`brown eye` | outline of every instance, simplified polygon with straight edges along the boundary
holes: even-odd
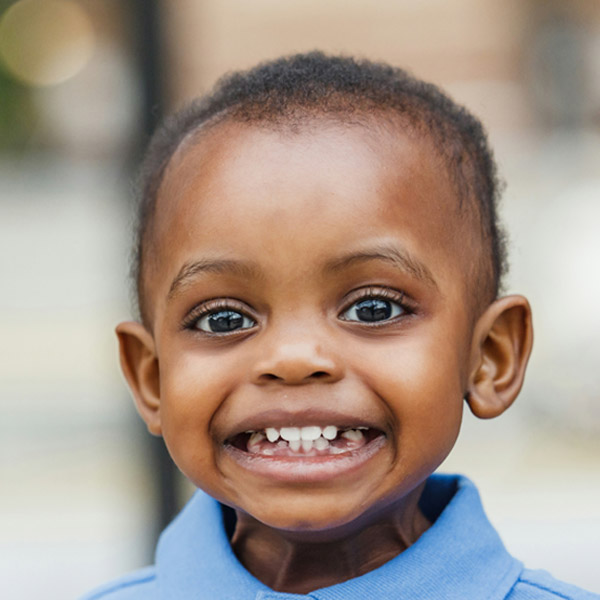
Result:
[[[196,321],[195,328],[210,333],[230,333],[239,330],[248,329],[256,325],[255,321],[242,313],[234,310],[224,309],[208,312]]]
[[[356,321],[366,323],[379,322],[388,320],[401,315],[407,311],[399,304],[387,299],[374,297],[363,299],[356,302],[341,315],[343,319],[349,321]]]

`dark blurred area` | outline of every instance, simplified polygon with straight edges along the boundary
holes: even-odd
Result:
[[[600,70],[600,3],[596,0],[427,0],[349,0],[273,2],[269,0],[177,0],[0,0],[0,395],[3,417],[0,421],[0,568],[6,597],[64,599],[151,560],[156,536],[192,491],[168,459],[161,441],[148,435],[136,415],[119,371],[114,325],[131,316],[128,275],[137,164],[152,131],[162,117],[208,89],[221,74],[281,55],[315,48],[386,60],[440,85],[484,120],[507,186],[502,210],[511,238],[511,270],[506,291],[522,292],[532,300],[536,331],[534,354],[523,395],[505,417],[485,424],[466,416],[461,440],[443,468],[471,475],[482,489],[485,505],[511,551],[533,567],[543,566],[561,578],[600,592],[600,580],[596,566],[600,535],[600,312]]]

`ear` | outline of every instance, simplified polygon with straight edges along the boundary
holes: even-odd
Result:
[[[156,353],[154,340],[150,332],[141,324],[137,322],[130,321],[119,324],[116,329],[120,347],[120,361],[122,370],[134,397],[137,410],[146,424],[149,432],[156,436],[161,435],[159,370],[158,359]]]
[[[522,386],[528,360],[531,352],[533,337],[530,305],[525,297],[517,295],[510,295],[493,302],[479,318],[474,329],[471,354],[471,372],[469,378],[466,399],[473,414],[484,419],[496,417],[504,412],[514,401]]]

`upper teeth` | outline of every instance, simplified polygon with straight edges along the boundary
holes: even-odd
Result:
[[[334,439],[337,435],[338,427],[331,425],[324,428],[317,426],[291,427],[283,427],[279,429],[270,427],[265,429],[266,438],[271,442],[276,442],[280,437],[284,440],[289,442],[304,441],[312,441],[316,440],[322,436],[330,440]]]
[[[322,429],[322,435],[325,439],[332,440],[337,436],[337,432],[338,430],[336,426],[330,425]]]
[[[318,426],[290,427],[275,428],[269,427],[259,431],[253,430],[245,432],[249,435],[246,449],[251,453],[261,452],[266,455],[272,455],[280,449],[288,448],[292,451],[298,453],[301,448],[304,453],[309,453],[314,449],[320,452],[327,451],[332,454],[337,454],[345,452],[352,448],[356,448],[365,443],[363,431],[369,428],[362,426],[358,426],[354,428],[342,428],[340,435],[347,443],[340,445],[334,444],[340,430],[337,426],[331,425],[322,428]],[[262,444],[266,439],[270,444]]]
[[[279,431],[274,428],[270,427],[265,429],[266,436],[269,441],[273,443],[279,439],[280,435]]]
[[[293,441],[297,441],[301,439],[301,429],[296,427],[282,427],[280,430],[280,435],[284,440],[292,442]]]
[[[322,437],[328,440],[334,440],[337,436],[339,430],[337,426],[331,425],[323,427],[315,426],[293,427],[283,427],[279,428],[271,427],[267,427],[261,435],[266,436],[267,440],[272,443],[276,442],[280,438],[289,442],[314,441]],[[368,428],[363,426],[344,430],[341,435],[347,439],[358,441],[362,438],[362,434],[360,430],[365,430]],[[252,431],[247,433],[256,433]]]
[[[351,430],[353,429],[342,432],[341,436],[346,439],[354,441],[358,441],[362,440],[363,436],[362,431],[358,430]]]

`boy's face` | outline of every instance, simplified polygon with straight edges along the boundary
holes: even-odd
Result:
[[[468,374],[473,323],[465,274],[477,246],[473,233],[458,212],[458,201],[445,169],[429,142],[400,132],[314,123],[295,134],[227,122],[202,135],[201,140],[180,150],[172,161],[160,191],[146,284],[158,375],[155,392],[160,402],[150,429],[162,434],[177,465],[193,483],[227,504],[271,526],[287,530],[348,532],[380,517],[412,495],[448,454],[458,435]],[[268,441],[265,434],[297,435],[280,429],[319,426],[321,440],[306,452],[293,441]]]

